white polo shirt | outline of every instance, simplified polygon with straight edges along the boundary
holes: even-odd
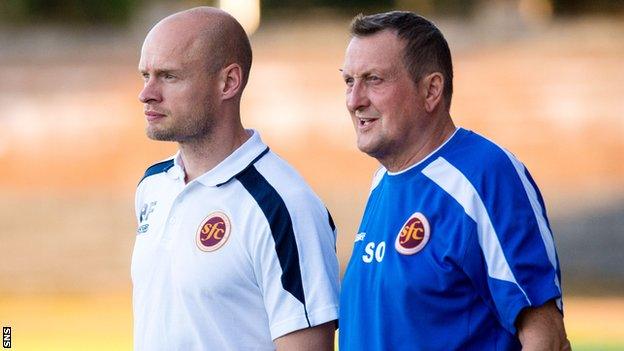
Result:
[[[148,168],[136,191],[136,213],[138,225],[131,270],[133,285],[134,336],[134,350],[273,350],[273,340],[290,332],[338,319],[339,268],[335,250],[335,229],[329,212],[296,171],[269,149],[254,130],[252,136],[245,143],[213,169],[185,185],[183,166],[179,155]]]

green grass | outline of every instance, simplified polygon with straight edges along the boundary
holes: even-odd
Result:
[[[572,350],[577,351],[620,351],[624,350],[624,343],[610,343],[606,342],[586,343],[576,343],[572,342]]]

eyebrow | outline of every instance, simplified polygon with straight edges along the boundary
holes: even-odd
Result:
[[[341,72],[343,76],[346,76],[358,78],[364,78],[373,74],[372,70],[365,71],[364,73],[360,74],[355,74],[353,75],[346,73],[344,69],[342,68],[338,68],[339,72]]]
[[[171,68],[163,68],[154,70],[154,75],[160,75],[168,73],[178,73],[182,70],[179,69]],[[148,73],[149,70],[145,69],[138,69],[139,73],[143,74]]]

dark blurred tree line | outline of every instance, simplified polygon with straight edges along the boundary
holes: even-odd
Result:
[[[132,17],[140,1],[134,0],[0,0],[0,21],[18,24],[33,24],[43,22],[52,22],[78,24],[82,23],[87,24],[120,24],[127,23]]]
[[[518,2],[520,0],[344,0],[340,1],[330,0],[262,0],[262,8],[266,13],[276,9],[302,9],[319,7],[330,8],[352,12],[365,12],[398,8],[411,10],[420,13],[424,11],[430,14],[443,15],[463,15],[470,14],[480,5],[498,1]],[[624,12],[624,0],[544,0],[551,4],[555,15],[581,15],[586,14]]]
[[[181,0],[158,0],[154,1],[146,0],[0,0],[0,23],[29,24],[44,22],[50,22],[80,24],[123,24],[132,19],[138,9],[151,6],[156,2],[181,3]],[[270,15],[277,12],[301,13],[306,10],[317,8],[323,8],[351,14],[359,12],[367,13],[395,8],[407,9],[426,14],[445,15],[470,15],[479,4],[487,3],[487,0],[344,0],[340,1],[330,0],[261,0],[263,15]],[[577,15],[586,14],[624,12],[624,0],[548,0],[551,4],[555,15]],[[212,5],[218,2],[214,1],[185,1],[193,5],[203,4]],[[519,1],[517,0],[489,0],[493,1]]]

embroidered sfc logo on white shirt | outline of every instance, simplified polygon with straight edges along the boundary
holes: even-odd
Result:
[[[231,231],[231,223],[228,216],[223,212],[217,211],[208,215],[202,222],[197,230],[196,241],[198,248],[205,252],[209,252],[217,250],[226,243]]]

